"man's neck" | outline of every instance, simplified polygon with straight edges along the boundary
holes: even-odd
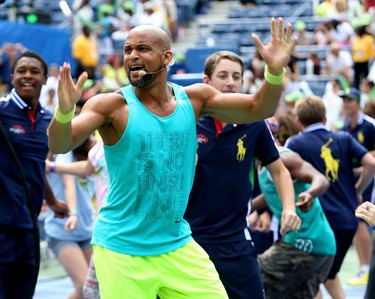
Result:
[[[352,129],[356,128],[357,124],[358,124],[359,112],[358,110],[355,114],[354,112],[353,115],[349,117],[349,127]]]

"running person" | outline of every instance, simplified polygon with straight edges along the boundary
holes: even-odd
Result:
[[[312,299],[317,295],[321,283],[325,281],[333,262],[336,251],[336,244],[333,232],[325,216],[319,200],[316,196],[323,194],[329,187],[329,182],[324,176],[297,154],[283,147],[279,147],[281,159],[293,177],[296,205],[299,206],[297,213],[302,221],[300,230],[286,233],[282,238],[262,254],[258,258],[260,265],[262,278],[266,293],[266,298],[283,299],[293,298]],[[254,199],[254,206],[260,204],[256,202],[264,199],[274,215],[280,220],[282,209],[282,203],[277,194],[277,190],[271,176],[266,168],[262,168],[259,173],[259,182],[262,194]],[[302,206],[301,202],[308,202]]]
[[[299,154],[305,160],[311,164],[331,181],[329,190],[319,197],[325,214],[334,232],[336,241],[337,251],[335,259],[325,284],[328,291],[333,298],[345,298],[344,292],[337,274],[351,243],[358,226],[358,220],[353,213],[361,200],[361,194],[371,181],[375,171],[375,160],[372,155],[349,134],[345,132],[329,132],[324,125],[325,119],[325,106],[319,97],[311,96],[304,100],[297,102],[295,109],[297,117],[304,129],[302,133],[291,137],[287,142],[286,146]],[[353,172],[353,159],[360,162],[363,168],[360,178],[356,181]]]

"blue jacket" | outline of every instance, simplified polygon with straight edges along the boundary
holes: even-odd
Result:
[[[14,147],[24,172],[31,195],[35,214],[39,214],[41,206],[45,193],[45,161],[48,151],[47,138],[47,128],[52,118],[52,114],[39,105],[34,115],[31,107],[28,106],[13,89],[10,94],[0,99],[0,119],[10,140]],[[27,207],[26,194],[19,171],[4,140],[0,141],[0,224],[3,225],[21,228],[32,228],[31,218]]]

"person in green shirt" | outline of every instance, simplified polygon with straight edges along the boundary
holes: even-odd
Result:
[[[280,157],[292,176],[295,190],[296,211],[302,222],[299,230],[287,233],[266,251],[258,257],[263,281],[267,299],[275,298],[279,299],[286,298],[313,298],[318,294],[320,283],[324,282],[332,265],[336,251],[336,244],[333,232],[325,216],[317,196],[322,194],[329,188],[329,181],[309,163],[305,161],[296,153],[284,147],[279,147]],[[280,220],[282,209],[282,204],[279,198],[273,181],[266,168],[261,168],[259,172],[259,183],[262,193],[253,200],[253,206],[256,210],[266,203],[276,217]],[[300,202],[307,202],[302,206]]]

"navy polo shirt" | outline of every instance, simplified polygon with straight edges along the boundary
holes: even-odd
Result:
[[[40,104],[34,114],[31,107],[21,99],[14,89],[7,96],[0,98],[0,119],[11,143],[12,143],[24,172],[31,195],[35,214],[39,214],[45,193],[45,161],[48,151],[48,144],[47,129],[52,117],[52,113],[43,108]],[[32,228],[32,223],[29,211],[27,206],[26,195],[21,176],[8,147],[3,140],[0,145],[0,224],[3,225],[21,228]]]
[[[350,129],[350,123],[348,120],[343,126],[342,130],[349,133],[361,144],[369,151],[375,150],[375,120],[372,118],[366,115],[361,112],[357,120],[357,124],[354,129]],[[364,200],[371,200],[372,193],[374,185],[374,179],[365,190],[362,195]],[[354,161],[356,166],[360,166],[359,161]]]
[[[248,203],[252,195],[252,188],[249,178],[250,170],[253,164],[253,159],[256,158],[265,166],[278,159],[279,155],[270,132],[265,122],[263,121],[242,125],[227,124],[223,129],[220,122],[211,117],[203,116],[197,124],[197,135],[199,146],[197,151],[198,157],[194,181],[184,218],[189,222],[194,239],[200,243],[214,243],[227,242],[250,239],[249,233],[247,229],[246,217],[249,211]]]
[[[353,172],[353,160],[360,161],[368,151],[349,134],[343,131],[335,132],[329,132],[321,122],[310,126],[302,133],[288,139],[286,146],[299,154],[302,158],[310,163],[330,180],[330,189],[319,197],[326,216],[333,230],[344,229],[356,229],[358,224],[358,220],[355,216],[354,212],[358,204],[355,188],[355,178]]]

